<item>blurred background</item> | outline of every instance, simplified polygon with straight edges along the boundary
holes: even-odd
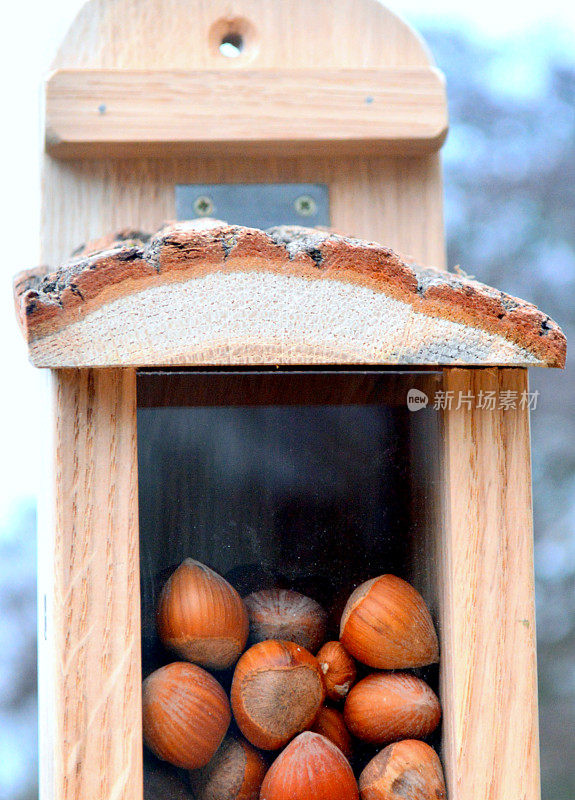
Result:
[[[543,4],[523,4],[519,16],[516,3],[491,0],[465,6],[458,0],[434,0],[432,15],[426,0],[397,0],[388,4],[422,32],[447,78],[451,127],[444,153],[448,266],[461,265],[478,279],[536,303],[561,324],[574,350],[575,334],[575,4],[570,0],[548,0]],[[81,0],[26,1],[1,5],[0,22],[4,37],[0,53],[3,123],[0,127],[3,237],[0,297],[0,331],[6,345],[3,352],[3,388],[0,392],[1,443],[0,544],[0,800],[32,800],[37,797],[36,625],[36,496],[47,466],[38,440],[45,375],[29,367],[13,315],[11,275],[38,262],[41,121],[41,83],[55,48],[81,4]],[[530,388],[540,390],[538,407],[532,414],[539,678],[543,800],[572,800],[575,796],[575,372],[571,355],[566,372],[532,370]]]

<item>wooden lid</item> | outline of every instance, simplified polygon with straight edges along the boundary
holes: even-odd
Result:
[[[14,285],[17,310],[33,364],[44,367],[288,364],[459,365],[564,367],[567,341],[557,324],[534,306],[464,276],[409,264],[385,246],[319,230],[296,227],[278,227],[263,231],[210,220],[170,224],[151,236],[138,232],[124,232],[84,245],[71,260],[56,270],[33,270],[18,275]]]

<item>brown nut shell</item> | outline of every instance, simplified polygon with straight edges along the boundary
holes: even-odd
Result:
[[[327,623],[327,613],[316,601],[311,598],[294,591],[279,589],[271,589],[254,592],[243,599],[248,612],[250,631],[250,642],[255,643],[267,640],[293,641],[314,654],[325,640]]]
[[[324,705],[320,710],[315,720],[311,730],[324,736],[337,746],[349,760],[353,754],[352,740],[349,732],[345,724],[343,715],[339,710]]]
[[[216,679],[199,666],[185,662],[174,662],[151,673],[143,682],[142,714],[144,740],[155,755],[177,767],[192,769],[204,766],[212,757],[220,745],[231,721],[230,707],[226,694]]]
[[[231,689],[231,703],[235,719],[243,735],[255,746],[265,750],[273,750],[281,748],[297,734],[312,725],[325,698],[325,690],[318,662],[307,650],[291,642],[269,640],[254,645],[242,655],[236,666]]]
[[[346,725],[351,734],[362,740],[375,744],[385,744],[401,739],[425,738],[438,726],[441,716],[441,710],[439,700],[431,688],[423,681],[409,673],[375,673],[358,682],[349,693],[344,708],[344,717]]]
[[[158,632],[163,644],[184,659],[214,669],[226,669],[236,662],[245,646],[248,634],[248,624],[247,611],[238,593],[224,578],[208,567],[192,559],[186,559],[174,572],[164,586],[159,599],[157,618]]]
[[[362,663],[378,669],[404,669],[424,666],[437,662],[439,658],[438,640],[429,611],[421,595],[407,582],[393,575],[383,575],[363,583],[352,593],[343,612],[340,628],[340,641],[352,656]]]
[[[361,800],[436,800],[444,800],[447,796],[443,772],[439,758],[435,751],[425,743],[417,740],[405,740],[388,746],[377,754],[365,767],[359,778]]]
[[[278,757],[270,768],[262,785],[260,800],[360,800],[356,781],[349,763],[338,747],[319,734],[305,731],[295,738]]]
[[[206,766],[189,772],[189,781],[195,800],[258,800],[262,783],[268,767],[261,754],[245,740],[239,737],[227,736],[214,756]]]
[[[355,682],[357,675],[356,663],[339,641],[330,641],[323,645],[316,656],[321,668],[328,698],[336,702],[345,699],[351,687]]]

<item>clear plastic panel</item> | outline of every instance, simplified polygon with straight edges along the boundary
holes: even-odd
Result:
[[[410,581],[424,596],[435,617],[436,603],[434,548],[439,531],[440,463],[440,415],[433,407],[433,394],[441,388],[440,371],[328,370],[307,371],[186,371],[140,372],[138,376],[138,440],[143,674],[178,659],[162,648],[156,632],[156,611],[159,592],[172,571],[187,557],[203,562],[224,576],[242,595],[270,587],[292,589],[316,599],[329,614],[329,640],[338,638],[339,617],[350,592],[363,581],[383,573],[393,573]],[[170,772],[146,751],[145,766],[146,797],[184,797],[164,775]],[[424,393],[430,401],[424,409],[408,410],[408,391]],[[353,766],[359,771],[375,750],[364,746],[357,748]],[[436,689],[437,666],[416,671]],[[233,670],[214,674],[228,690]]]

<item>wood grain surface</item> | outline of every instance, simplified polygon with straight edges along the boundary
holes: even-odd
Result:
[[[115,164],[100,158],[65,162],[48,156],[45,160],[42,263],[56,264],[68,257],[78,243],[124,228],[157,229],[164,221],[175,218],[175,183],[315,182],[328,184],[332,225],[345,233],[379,241],[424,265],[444,266],[441,178],[438,154],[400,158],[376,155],[331,157],[323,155],[292,157],[186,157],[117,159]],[[53,64],[53,69],[246,70],[428,68],[432,60],[420,37],[376,0],[331,0],[270,2],[266,0],[121,0],[93,0],[86,5],[71,28]],[[223,58],[217,47],[222,37],[235,30],[243,31],[246,44],[239,59]]]
[[[148,156],[164,157],[173,154],[259,156],[362,154],[367,155],[400,154],[419,155],[438,151],[447,134],[447,111],[444,80],[434,68],[408,67],[394,69],[315,69],[222,71],[218,70],[61,70],[53,74],[46,86],[46,147],[53,155],[66,158]],[[215,111],[222,108],[226,124]]]
[[[564,366],[566,337],[550,317],[532,305],[461,275],[407,263],[385,246],[310,228],[281,226],[264,231],[202,218],[167,226],[153,235],[131,232],[84,247],[76,257],[44,275],[35,270],[15,278],[16,306],[34,365],[48,367],[357,363],[378,364]]]
[[[44,761],[41,767],[43,798],[133,798],[142,799],[141,689],[140,643],[139,543],[137,488],[135,371],[125,370],[63,370],[54,372],[53,383],[55,424],[54,471],[55,514],[51,556],[41,566],[41,582],[47,594],[44,653],[40,675],[42,701],[54,711],[51,716],[42,715]]]
[[[443,545],[440,550],[442,699],[444,711],[444,758],[450,790],[449,800],[536,800],[540,797],[539,766],[530,457],[529,412],[520,408],[522,393],[528,390],[527,370],[445,370],[443,390],[454,393],[453,408],[444,414],[446,500]],[[470,408],[464,402],[458,410],[459,393],[477,398],[481,392],[495,392],[497,403],[495,410]],[[503,392],[515,392],[517,408],[506,410],[497,408]]]
[[[43,172],[41,259],[44,264],[62,263],[79,243],[124,228],[153,230],[175,216],[175,185],[179,183],[312,182],[328,184],[332,226],[347,233],[381,241],[425,265],[444,266],[441,170],[438,155],[399,158],[387,156],[341,156],[334,160],[326,155],[290,157],[187,157],[61,160],[45,154]],[[431,59],[422,41],[411,29],[375,0],[281,0],[90,0],[78,15],[53,62],[53,69],[241,70],[246,69],[380,69],[390,67],[429,67]],[[83,604],[66,605],[69,599],[48,589],[46,596],[47,632],[58,630],[58,640],[45,648],[40,692],[41,793],[43,800],[75,800],[88,796],[96,800],[142,800],[141,737],[139,696],[134,695],[132,679],[122,668],[114,674],[114,661],[98,653],[96,638],[79,651],[83,658],[73,674],[61,674],[58,664],[60,646],[65,646],[63,625],[84,631],[89,623]],[[98,718],[116,751],[112,754],[106,740],[93,740],[99,751],[92,764],[79,756],[78,742],[86,743],[85,719],[67,720],[66,731],[56,723],[67,706],[97,714],[109,707],[100,692],[105,672],[111,685],[124,688],[118,717],[112,710],[104,720]],[[94,524],[101,518],[96,503],[103,497],[115,497],[117,473],[135,475],[135,455],[126,454],[110,470],[98,469],[98,500],[89,481],[82,506]],[[59,480],[59,515],[74,514],[74,474],[67,471]],[[240,30],[246,44],[239,59],[224,59],[218,49],[223,36]],[[81,583],[90,596],[104,596],[101,580],[88,570]],[[41,580],[50,588],[52,570],[61,570],[50,553],[41,568]],[[81,473],[92,476],[93,463],[76,461],[73,443],[66,455]],[[49,528],[46,540],[55,535],[55,548],[68,548],[61,527]],[[134,534],[126,517],[114,535],[126,543]],[[122,568],[137,575],[138,555],[132,548]],[[108,563],[108,552],[98,549],[93,561],[99,570]],[[120,761],[115,752],[123,752],[127,741],[133,756]],[[138,607],[130,605],[134,625],[138,624]],[[85,381],[81,372],[66,380]],[[124,596],[124,603],[138,602]]]
[[[43,800],[142,800],[141,738],[138,653],[126,660],[126,644],[139,639],[134,372],[69,371],[56,375],[56,484],[58,499],[53,553],[41,568],[43,585],[55,585],[46,597],[46,658],[41,677],[41,749],[46,756],[41,777]],[[538,777],[527,411],[485,417],[465,408],[445,414],[447,483],[445,521],[432,536],[441,546],[440,602],[445,763],[451,800],[538,800]],[[344,233],[382,242],[421,265],[445,266],[440,160],[438,154],[399,158],[387,156],[197,157],[60,160],[47,154],[44,162],[42,263],[61,264],[78,243],[124,228],[153,230],[175,215],[175,183],[312,182],[329,184],[332,226]],[[54,69],[226,70],[427,67],[432,61],[420,38],[375,0],[113,0],[91,0],[77,17],[54,62]],[[525,384],[524,371],[492,372],[476,371],[446,372],[449,386],[491,386],[494,380]],[[238,59],[224,59],[218,49],[223,36],[241,30],[245,45]]]

